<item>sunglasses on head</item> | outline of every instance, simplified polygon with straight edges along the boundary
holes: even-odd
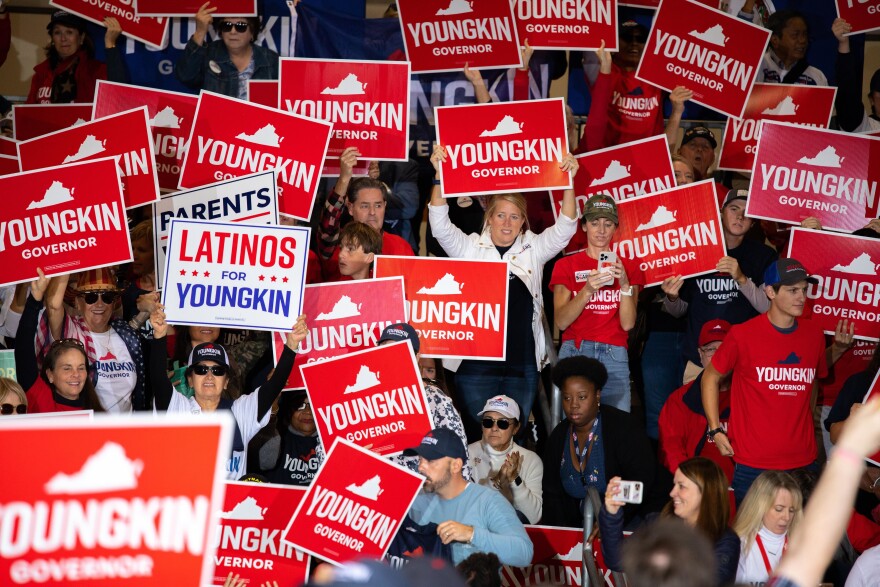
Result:
[[[118,296],[118,292],[108,291],[101,291],[99,292],[88,292],[79,294],[79,297],[82,297],[86,304],[91,305],[97,303],[100,296],[104,303],[108,305],[114,303]]]
[[[225,21],[221,23],[221,32],[231,32],[234,28],[237,32],[242,33],[246,32],[248,29],[248,23],[243,21],[233,22]]]
[[[73,338],[64,338],[53,341],[50,346],[50,349],[63,345],[68,346],[72,345],[80,348],[84,350],[84,344],[81,340]]]
[[[500,430],[506,430],[510,427],[511,423],[510,419],[502,418],[496,419],[488,417],[484,417],[482,420],[482,427],[486,429],[491,429],[496,423]]]
[[[192,367],[193,372],[197,375],[203,376],[207,375],[209,371],[215,376],[219,377],[227,375],[227,368],[223,366],[219,365],[209,366],[200,364]]]
[[[5,415],[10,415],[14,413],[19,414],[27,414],[27,404],[21,404],[14,406],[8,403],[4,403],[0,405],[0,414]]]

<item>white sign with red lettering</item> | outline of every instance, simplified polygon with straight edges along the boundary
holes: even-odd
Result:
[[[167,32],[170,19],[162,17],[158,18],[139,16],[136,12],[134,3],[130,0],[103,0],[99,2],[92,0],[50,0],[49,5],[64,9],[98,25],[104,25],[104,18],[111,17],[117,19],[124,35],[128,37],[159,49],[165,45]]]
[[[219,514],[218,541],[217,551],[214,557],[213,585],[224,585],[228,575],[235,574],[251,585],[276,584],[280,587],[297,587],[307,581],[309,569],[309,556],[281,539],[282,534],[305,493],[305,488],[292,486],[261,483],[227,481],[223,508]]]
[[[415,473],[372,452],[341,439],[336,439],[327,455],[327,459],[320,469],[283,534],[283,539],[304,551],[338,565],[357,558],[382,559],[406,514],[420,490],[424,479]],[[339,515],[347,511],[350,515]]]
[[[377,346],[383,329],[390,324],[404,322],[406,313],[403,280],[400,276],[365,280],[306,285],[304,289],[303,313],[309,317],[310,325],[308,336],[299,346],[293,368],[284,389],[300,389],[305,387],[298,367],[316,362]],[[276,361],[280,357],[285,345],[285,336],[276,331],[273,336],[273,342]]]
[[[397,5],[407,59],[412,65],[412,73],[461,71],[466,64],[472,69],[505,68],[520,67],[522,63],[516,24],[510,0],[398,0]]]
[[[846,36],[864,33],[880,29],[880,3],[876,0],[835,0],[836,8],[838,16],[852,25],[852,31]]]
[[[837,89],[833,87],[822,87],[793,84],[775,84],[755,83],[749,98],[745,112],[742,119],[731,118],[726,122],[718,168],[746,172],[751,171],[763,120],[772,120],[826,129],[830,121]]]
[[[310,229],[285,226],[257,226],[219,222],[171,219],[165,269],[165,287],[162,293],[168,322],[173,324],[212,325],[271,331],[285,325],[292,327],[301,311]]]
[[[280,106],[291,113],[333,123],[333,129],[327,153],[327,158],[338,158],[347,147],[357,147],[362,158],[392,161],[408,161],[409,139],[410,66],[408,62],[329,60],[292,58],[280,60]]]
[[[672,188],[676,185],[674,171],[665,134],[586,153],[575,156],[580,167],[574,181],[578,217],[582,214],[583,206],[592,195],[607,194],[619,202],[634,197]],[[554,218],[558,218],[561,210],[564,191],[551,191]]]
[[[618,48],[617,28],[617,13],[615,3],[610,0],[570,0],[562,2],[558,0],[512,0],[519,38],[524,40],[528,39],[530,47],[536,49],[559,50],[597,50],[604,41],[606,50],[615,52]]]
[[[180,188],[191,188],[264,170],[278,169],[279,213],[301,219],[309,220],[332,127],[329,123],[299,116],[280,110],[208,92],[201,92],[180,177]]]
[[[231,223],[253,225],[276,225],[280,222],[277,207],[277,188],[276,171],[270,170],[189,190],[176,192],[165,197],[153,206],[154,259],[158,290],[164,289],[165,261],[170,220],[176,218],[203,220],[220,220]]]
[[[878,185],[880,181],[880,138],[857,134],[764,121],[753,168],[746,213],[752,217],[798,225],[805,217],[817,217],[825,229],[849,232],[863,228],[869,219],[878,217]]]
[[[658,284],[668,277],[679,275],[690,277],[714,272],[718,262],[726,253],[714,180],[707,180],[623,201],[618,204],[619,223],[611,248],[621,257],[637,261],[646,278],[646,287]]]
[[[20,141],[26,140],[79,124],[87,122],[91,119],[92,104],[88,103],[81,104],[13,104],[13,136],[15,140]]]
[[[4,204],[0,209],[0,265],[3,269],[0,285],[30,281],[36,278],[38,266],[49,276],[72,273],[131,261],[131,248],[117,165],[111,157],[0,177],[0,193],[4,194]]]
[[[220,411],[211,414],[187,415],[157,419],[150,416],[103,416],[99,419],[65,417],[4,422],[0,430],[0,442],[5,446],[27,446],[29,450],[5,450],[0,457],[0,466],[5,471],[15,471],[16,483],[6,483],[0,501],[0,526],[3,530],[0,584],[70,585],[78,582],[96,586],[203,585],[211,582],[215,547],[213,538],[224,489],[224,464],[230,453],[234,422],[229,412]],[[171,458],[184,447],[199,447],[182,458]],[[34,460],[34,454],[54,456]]]
[[[571,176],[559,167],[568,150],[564,104],[561,98],[541,100],[437,107],[435,112],[438,143],[445,147],[447,158],[440,168],[440,177],[443,196],[482,195],[498,193],[537,191],[572,188]]]
[[[636,75],[639,79],[671,92],[677,85],[683,85],[694,92],[692,101],[737,118],[742,116],[770,35],[770,31],[693,0],[662,0],[653,23]]]
[[[838,320],[845,319],[855,324],[855,337],[863,340],[880,341],[880,251],[880,240],[822,231],[814,231],[792,227],[787,256],[800,260],[811,274],[819,280],[819,284],[808,284],[807,297],[812,301],[805,316],[820,325],[827,334],[834,335]]]
[[[194,95],[98,80],[92,114],[93,119],[102,118],[141,106],[147,107],[149,125],[152,132],[154,150],[159,186],[164,191],[177,191],[181,167],[187,147],[187,142],[193,122],[198,98]]]
[[[420,354],[425,357],[478,359],[483,360],[504,360],[506,355],[507,300],[509,284],[509,269],[506,261],[378,255],[375,260],[375,277],[403,276],[407,302],[408,321],[419,333],[421,345]],[[513,248],[512,255],[518,254],[518,249]]]
[[[156,202],[160,197],[152,137],[148,122],[147,108],[142,106],[138,108],[17,143],[20,166],[25,171],[106,157],[115,157],[121,178],[126,208],[133,208]]]

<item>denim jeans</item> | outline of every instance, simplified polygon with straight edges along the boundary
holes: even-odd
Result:
[[[736,463],[731,488],[733,489],[737,507],[738,508],[745,497],[752,484],[759,475],[767,469],[760,469]],[[815,462],[801,468],[818,473],[819,469],[818,464]],[[796,469],[790,469],[786,472],[790,472]]]
[[[647,434],[650,438],[657,439],[659,434],[658,427],[659,416],[663,406],[670,395],[681,386],[684,369],[684,360],[682,354],[682,346],[683,334],[678,332],[652,332],[648,336],[641,358],[641,365],[645,395],[646,427]]]
[[[608,381],[601,391],[601,403],[628,412],[631,408],[630,377],[627,349],[625,347],[590,341],[581,341],[580,348],[577,347],[574,341],[564,341],[559,352],[560,359],[579,355],[597,359],[604,365],[608,374]]]
[[[463,360],[455,376],[455,386],[466,408],[467,416],[479,425],[481,418],[478,414],[483,408],[487,400],[497,395],[507,395],[518,403],[521,411],[521,433],[528,427],[524,425],[527,421],[536,395],[539,375],[536,367],[533,363],[524,365],[509,366],[502,362],[491,364],[485,361]]]

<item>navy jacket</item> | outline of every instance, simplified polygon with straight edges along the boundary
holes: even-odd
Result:
[[[194,89],[202,89],[236,98],[240,95],[238,90],[239,84],[238,71],[232,61],[222,40],[198,45],[190,37],[175,67],[175,75],[185,85]],[[253,44],[254,73],[251,79],[258,80],[277,80],[279,75],[279,55],[272,50]],[[214,68],[210,67],[212,63],[216,64]],[[219,67],[219,74],[215,71]]]

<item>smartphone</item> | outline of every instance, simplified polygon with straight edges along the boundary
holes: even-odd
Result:
[[[613,264],[617,262],[618,258],[616,254],[612,251],[604,251],[599,253],[597,268],[598,272],[607,274],[611,273]],[[605,287],[612,285],[614,280],[612,279],[602,286]]]
[[[643,486],[642,482],[634,481],[621,481],[617,492],[615,496],[616,500],[632,504],[641,504],[643,499]]]

